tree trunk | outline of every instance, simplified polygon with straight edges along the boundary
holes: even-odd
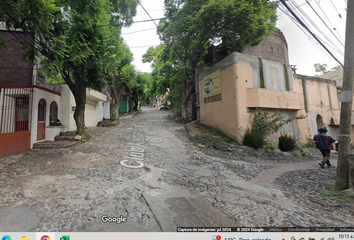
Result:
[[[74,70],[72,74],[74,81],[72,81],[70,75],[63,71],[62,76],[63,76],[65,81],[69,87],[74,97],[76,104],[76,109],[74,113],[74,119],[76,123],[77,129],[76,133],[82,136],[85,132],[85,113],[86,97],[86,93],[87,83],[82,79],[82,75],[80,71]]]
[[[74,115],[74,119],[76,123],[77,127],[77,134],[82,135],[85,133],[85,114],[86,96],[86,85],[78,96],[73,96],[75,97],[76,105],[76,109]]]
[[[184,83],[183,88],[182,105],[182,116],[183,122],[188,122],[189,120],[189,118],[187,112],[188,104],[190,97],[194,94],[195,88],[195,84],[193,83]],[[194,105],[193,107],[195,107]]]
[[[124,87],[122,82],[120,85],[120,89],[118,90],[117,91],[117,87],[115,83],[114,76],[112,76],[110,77],[111,85],[110,83],[110,88],[113,94],[114,100],[114,104],[111,104],[111,119],[113,120],[118,118],[119,116],[119,109],[120,99],[122,95]]]

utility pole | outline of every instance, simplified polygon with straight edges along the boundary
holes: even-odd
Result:
[[[341,108],[340,115],[339,141],[338,164],[337,168],[336,185],[336,189],[338,190],[349,189],[349,164],[348,160],[350,151],[351,133],[351,121],[352,109],[353,93],[354,71],[354,18],[353,14],[354,10],[354,0],[347,0],[347,12],[346,29],[345,48],[344,63],[343,86],[343,90],[340,95]]]

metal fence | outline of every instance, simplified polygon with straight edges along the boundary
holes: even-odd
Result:
[[[25,131],[30,131],[31,121],[31,115],[33,91],[32,87],[10,86],[0,86],[0,134],[5,133],[9,133]]]

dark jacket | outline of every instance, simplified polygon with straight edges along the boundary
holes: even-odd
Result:
[[[315,135],[313,141],[315,141],[316,145],[317,148],[321,150],[331,150],[330,145],[336,141],[336,140],[329,136],[322,134],[317,134],[319,135]]]

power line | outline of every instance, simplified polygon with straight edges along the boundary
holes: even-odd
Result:
[[[163,18],[152,19],[152,18],[149,20],[150,19],[146,20],[136,21],[132,22],[132,24],[136,23],[149,22],[153,21],[155,24],[157,26],[155,22],[155,21],[163,19]]]
[[[158,45],[149,45],[145,46],[140,46],[128,47],[131,48],[140,48],[153,47],[160,46]]]
[[[332,0],[330,0],[331,3],[333,7],[334,7],[338,14],[339,18],[340,18],[344,21],[341,15],[334,4],[333,4]]]
[[[288,5],[285,0],[280,0],[282,3],[287,9],[306,30],[315,38],[318,42],[333,58],[336,61],[344,68],[343,64],[331,53],[328,49],[318,38],[304,23],[294,12]]]
[[[332,31],[328,26],[317,12],[308,1],[309,0],[306,0],[306,1],[311,8],[320,19],[327,28],[339,42],[344,48],[344,45]]]
[[[127,35],[140,32],[151,30],[156,30],[156,28],[148,28],[150,29],[145,29],[137,31],[126,33],[120,35]]]
[[[138,2],[143,9],[154,23],[157,29],[158,29],[158,26],[154,20],[143,6],[139,0]],[[172,49],[171,49],[174,54],[186,65],[186,63],[184,63],[181,57]],[[157,31],[158,34],[160,39],[162,39],[162,38],[159,31]]]
[[[147,11],[143,6],[139,0],[138,2],[139,4],[150,18],[153,22],[155,25],[157,29],[158,27],[155,21],[150,15]]]
[[[334,30],[336,31],[337,30],[335,26],[333,25],[331,21],[326,14],[320,5],[317,1],[315,1],[317,5],[322,12],[323,14],[331,25],[333,29]],[[340,41],[344,42],[343,38],[338,34],[338,37],[342,40]]]
[[[297,16],[303,23],[306,27],[305,21],[306,22],[304,18],[301,17],[302,14],[312,26],[313,25],[316,30],[331,44],[332,44],[332,46],[326,43],[329,46],[336,51],[342,55],[344,55],[341,49],[338,48],[337,45],[332,42],[332,41],[317,25],[300,7],[294,0],[290,0],[289,4],[290,3],[293,6],[294,10],[298,10],[299,14]],[[301,27],[305,27],[304,26],[299,22]],[[292,20],[296,22],[298,20]],[[306,30],[308,31],[309,30],[305,28],[305,30]],[[311,32],[309,32],[312,37]],[[322,41],[324,40],[318,39]],[[317,38],[316,41],[318,41]],[[296,16],[295,12],[294,13]]]

